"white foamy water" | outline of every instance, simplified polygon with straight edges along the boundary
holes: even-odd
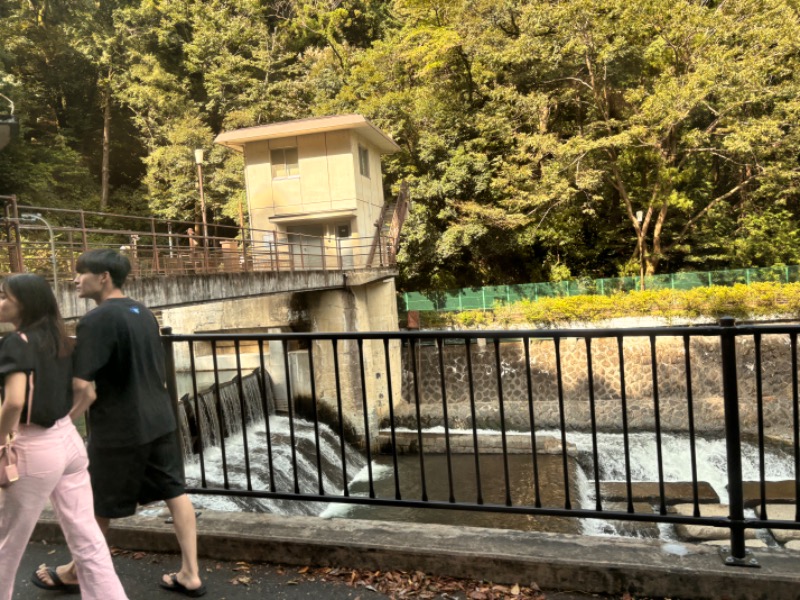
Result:
[[[726,443],[724,439],[710,439],[696,438],[697,481],[708,481],[719,496],[721,503],[728,503],[727,485],[728,480]],[[688,437],[662,433],[661,439],[663,479],[667,482],[692,481],[690,441]],[[651,433],[629,434],[631,481],[659,481],[656,436]],[[598,461],[601,481],[625,481],[624,435],[604,433],[598,435]],[[794,479],[793,459],[790,453],[767,449],[765,456],[765,479],[769,481]],[[744,481],[760,480],[758,448],[755,444],[742,443],[742,475]],[[587,479],[594,480],[591,434],[568,433],[568,442],[575,444],[585,466]],[[558,432],[542,432],[546,435],[558,435]]]
[[[335,432],[326,425],[319,424],[319,446],[316,441],[313,423],[296,418],[294,424],[296,471],[291,453],[289,418],[273,415],[269,418],[272,447],[272,470],[270,466],[265,421],[247,426],[246,436],[250,458],[251,485],[254,490],[270,490],[270,472],[273,472],[276,492],[294,493],[296,476],[299,493],[318,494],[320,477],[324,492],[332,496],[343,496],[345,471],[348,487],[358,483],[359,495],[364,497],[370,474],[365,459],[355,448],[344,444],[345,470],[342,469],[342,444]],[[345,518],[352,509],[352,504],[263,499],[238,499],[221,496],[197,495],[194,499],[198,506],[213,510],[269,512],[277,514],[303,514]],[[697,438],[696,442],[697,480],[709,482],[723,503],[727,502],[727,462],[725,440]],[[669,482],[692,481],[690,445],[687,437],[665,434],[661,437],[663,480]],[[653,433],[629,433],[631,481],[659,481],[656,438]],[[575,445],[578,453],[577,488],[574,493],[581,507],[594,509],[594,474],[591,433],[567,433],[567,442]],[[625,481],[624,435],[601,433],[597,435],[599,476],[601,481]],[[230,489],[247,490],[244,450],[245,436],[240,432],[225,439],[225,451]],[[768,448],[765,461],[767,480],[794,479],[793,457],[790,452]],[[221,447],[205,448],[206,481],[210,487],[223,487]],[[758,446],[745,442],[742,446],[743,480],[759,480]],[[614,526],[601,519],[581,519],[583,533],[590,535],[614,535]],[[372,475],[375,482],[390,482],[394,475],[392,464],[372,462]],[[186,466],[187,478],[192,486],[200,487],[200,462],[196,459]],[[551,436],[560,439],[560,431],[537,431],[537,437]],[[425,429],[424,433],[444,433],[444,427]],[[451,430],[452,435],[472,434],[472,430]],[[508,436],[530,436],[529,432],[512,431]],[[479,430],[479,435],[498,435],[499,431]],[[671,527],[660,527],[664,537],[669,537]]]
[[[294,419],[294,454],[292,450],[290,421],[288,417],[271,415],[269,419],[271,450],[268,446],[265,420],[249,425],[246,430],[251,484],[253,490],[269,491],[274,480],[274,492],[316,494],[320,492],[320,483],[325,494],[339,496],[343,495],[346,473],[348,483],[365,468],[366,461],[359,452],[347,444],[343,445],[330,427],[319,423],[319,446],[313,423],[298,418]],[[196,495],[196,505],[214,510],[248,510],[281,514],[319,514],[328,503],[261,499],[233,499],[220,496]],[[225,439],[225,464],[227,468],[229,488],[233,490],[247,490],[247,472],[245,460],[245,434],[240,432]],[[208,487],[219,488],[224,486],[223,454],[221,445],[204,449],[205,480]],[[187,481],[191,487],[201,487],[201,464],[198,456],[186,465]],[[345,455],[345,469],[342,468],[342,451]]]

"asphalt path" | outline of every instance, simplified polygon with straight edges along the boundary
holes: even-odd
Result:
[[[361,586],[351,586],[343,582],[324,580],[310,572],[302,573],[304,569],[293,566],[200,559],[201,574],[208,591],[204,598],[210,600],[274,599],[279,600],[383,600],[391,597],[370,588]],[[130,600],[176,600],[185,596],[160,589],[158,582],[164,573],[173,572],[179,565],[178,555],[115,550],[114,564]],[[79,600],[79,595],[43,590],[31,583],[31,577],[40,564],[57,565],[65,563],[70,559],[66,545],[30,542],[17,574],[13,600]],[[585,593],[549,591],[545,593],[546,600],[617,600],[621,597]],[[466,600],[464,594],[436,594],[436,599],[453,600]],[[649,600],[640,596],[634,598],[627,596],[625,600]],[[419,597],[409,593],[406,598]]]
[[[263,599],[296,600],[320,599],[341,600],[369,599],[381,600],[389,597],[364,588],[351,587],[345,583],[326,581],[298,574],[298,568],[267,564],[251,564],[200,559],[200,571],[208,591],[204,598],[215,600]],[[114,556],[114,564],[130,600],[175,600],[185,596],[160,589],[158,583],[162,574],[176,570],[179,566],[179,557],[175,555],[131,552],[125,552]],[[30,542],[17,574],[13,600],[56,600],[73,598],[77,600],[80,596],[76,594],[69,595],[41,589],[31,583],[31,576],[40,564],[56,565],[65,563],[70,558],[66,546]]]

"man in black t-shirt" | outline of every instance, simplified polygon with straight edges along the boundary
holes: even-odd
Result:
[[[70,414],[75,419],[86,413],[90,431],[88,449],[96,519],[105,534],[108,530],[111,519],[135,515],[136,505],[164,500],[172,515],[182,555],[181,570],[164,576],[160,587],[192,597],[199,597],[207,591],[200,580],[197,561],[196,520],[193,506],[184,489],[182,456],[176,432],[177,426],[166,387],[165,358],[157,321],[151,311],[141,304],[125,296],[121,288],[130,270],[129,259],[111,250],[92,250],[81,255],[77,261],[75,282],[79,297],[93,299],[98,306],[82,318],[77,329],[77,344],[74,355],[74,405]],[[56,575],[65,585],[77,581],[73,563],[56,568]],[[47,586],[52,583],[46,567],[42,565],[36,574]]]

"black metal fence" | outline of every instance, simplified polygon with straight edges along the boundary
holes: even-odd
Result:
[[[225,334],[178,335],[163,331],[172,373],[186,371],[183,391],[174,377],[170,385],[182,423],[191,493],[301,503],[325,503],[545,517],[714,527],[728,529],[730,548],[723,551],[725,565],[758,566],[745,547],[746,536],[756,530],[800,531],[800,420],[798,409],[797,339],[800,325],[738,325],[725,318],[718,325],[638,329],[348,333]],[[709,509],[699,445],[707,436],[724,443],[724,515]],[[688,513],[675,513],[675,477],[667,472],[666,437],[678,433],[687,452],[676,460],[685,463]],[[639,503],[636,436],[645,436],[655,446],[654,469],[646,508]],[[618,441],[616,476],[605,472],[610,453],[603,447],[608,433]],[[756,475],[747,484],[742,465],[743,447],[753,447]],[[776,475],[768,452],[776,444],[785,468]],[[584,449],[574,449],[569,438],[582,431]],[[616,480],[617,497],[609,493],[607,479]],[[773,486],[785,488],[779,498]],[[774,504],[782,504],[777,519]]]

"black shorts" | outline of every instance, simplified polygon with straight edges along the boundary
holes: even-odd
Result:
[[[175,431],[143,445],[128,447],[96,448],[90,443],[88,448],[90,477],[94,500],[95,516],[107,518],[120,518],[135,515],[137,504],[142,505],[161,500],[168,500],[185,494],[182,455]]]

